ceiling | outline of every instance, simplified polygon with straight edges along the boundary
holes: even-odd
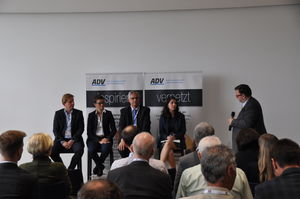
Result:
[[[294,4],[299,4],[300,0],[0,0],[0,13],[69,13],[92,12],[117,12],[140,11],[186,10],[195,9],[203,9],[226,8],[248,7],[261,6],[283,5]]]

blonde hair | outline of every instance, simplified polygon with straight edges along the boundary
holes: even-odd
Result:
[[[48,156],[50,155],[53,144],[53,141],[50,135],[45,133],[35,133],[37,134],[33,134],[29,139],[27,148],[28,152],[35,156],[38,156],[43,155]]]
[[[277,137],[271,134],[264,134],[259,137],[259,157],[258,162],[259,172],[259,176],[260,182],[264,182],[270,180],[275,177],[273,170],[270,154],[272,147],[276,142],[278,139]]]

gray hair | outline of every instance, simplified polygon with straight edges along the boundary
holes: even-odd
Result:
[[[200,122],[200,123],[196,125],[193,132],[194,136],[195,143],[198,144],[202,138],[205,138],[203,137],[214,135],[215,130],[214,130],[213,126],[206,122]]]
[[[198,153],[202,153],[206,148],[218,145],[221,145],[222,143],[220,139],[216,136],[207,136],[200,140],[200,141],[198,145],[197,150]]]
[[[231,165],[235,165],[235,157],[233,152],[231,149],[224,145],[216,145],[218,146],[209,147],[203,151],[201,161],[200,159],[201,165],[201,169],[202,173],[207,181],[211,183],[215,183],[223,179],[226,175],[227,168]]]
[[[137,92],[139,91],[129,91],[128,94],[128,98],[129,100],[132,94],[136,94],[140,97],[139,93]]]
[[[154,148],[155,141],[153,137],[150,133],[146,132],[142,132],[135,136],[135,137],[133,141],[133,148],[134,154],[138,155],[144,158],[149,158],[152,156]]]

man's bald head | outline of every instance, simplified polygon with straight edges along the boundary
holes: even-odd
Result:
[[[207,136],[200,140],[200,141],[197,148],[198,153],[202,153],[206,148],[218,145],[221,145],[222,144],[220,139],[216,136]]]
[[[78,193],[78,199],[121,199],[122,197],[122,195],[120,189],[113,183],[107,180],[94,180],[90,181],[84,185],[82,187]]]
[[[150,133],[146,132],[142,132],[135,136],[135,137],[133,141],[133,149],[135,157],[144,159],[149,160],[152,155],[153,155],[154,149],[154,145],[155,141],[153,136]]]

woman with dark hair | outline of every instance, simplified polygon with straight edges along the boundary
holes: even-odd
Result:
[[[176,149],[184,150],[186,148],[185,139],[186,125],[185,120],[185,116],[179,110],[178,103],[175,97],[172,96],[167,99],[166,103],[163,108],[162,113],[160,117],[159,124],[159,132],[158,147],[161,151],[163,147],[163,143],[167,142],[168,146],[171,142],[171,147],[168,147],[167,153],[161,153],[161,161],[168,162],[170,167],[169,172],[172,178],[175,177],[176,167],[173,150]],[[178,142],[175,141],[180,141]]]
[[[245,129],[242,129],[238,134],[236,138],[236,140],[238,151],[236,154],[236,159],[237,167],[243,170],[245,173],[249,182],[250,187],[253,194],[254,194],[254,191],[255,187],[259,182],[258,158],[259,150],[258,144],[258,140],[260,135],[253,129],[249,128]]]
[[[273,170],[270,154],[271,149],[278,139],[277,137],[271,134],[264,134],[260,136],[258,141],[259,143],[259,156],[258,165],[260,174],[259,175],[259,179],[261,183],[266,181],[270,180],[275,177]]]

